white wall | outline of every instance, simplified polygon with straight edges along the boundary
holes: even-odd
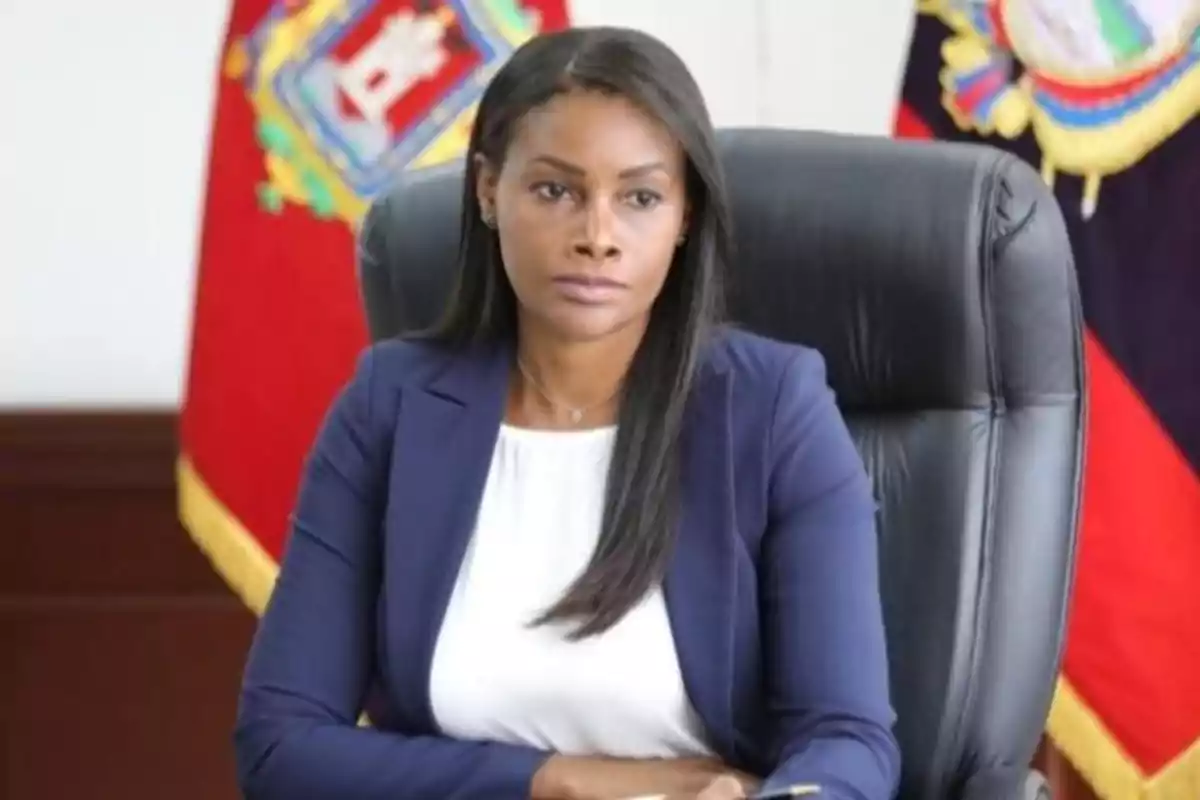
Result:
[[[0,0],[0,265],[0,405],[168,405],[178,402],[186,354],[195,253],[216,64],[226,14],[226,0],[126,0],[47,2],[43,0]]]
[[[0,1],[0,407],[174,406],[179,400],[187,354],[195,258],[214,83],[229,0]],[[912,17],[910,0],[572,0],[572,17],[578,24],[607,23],[641,27],[667,40],[693,68],[719,125],[769,125],[885,134],[889,128]]]

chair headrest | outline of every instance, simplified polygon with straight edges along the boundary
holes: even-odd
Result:
[[[1035,403],[1044,397],[1077,395],[1078,302],[1070,243],[1055,199],[1033,169],[1011,155],[985,146],[763,129],[727,129],[718,134],[734,220],[735,253],[729,266],[729,311],[734,323],[767,336],[817,347],[827,360],[830,380],[845,408],[991,407]],[[374,203],[363,224],[359,247],[360,278],[373,339],[429,326],[445,306],[453,280],[461,202],[462,164],[403,175],[393,189]]]

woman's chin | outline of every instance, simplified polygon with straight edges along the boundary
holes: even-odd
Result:
[[[635,321],[615,308],[602,306],[576,306],[569,308],[559,308],[546,318],[547,328],[557,340],[573,342],[591,342],[605,339],[626,329]]]

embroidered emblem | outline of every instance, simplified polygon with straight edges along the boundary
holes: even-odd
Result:
[[[943,45],[942,104],[960,129],[1013,139],[1030,129],[1041,149],[1043,178],[1052,186],[1059,172],[1083,177],[1083,217],[1088,218],[1096,211],[1102,179],[1131,167],[1200,113],[1200,0],[919,0],[919,12],[939,17],[954,33]]]
[[[476,103],[488,79],[510,54],[541,27],[538,17],[513,0],[278,0],[249,35],[232,43],[225,60],[225,75],[242,81],[256,116],[256,138],[264,154],[266,180],[257,187],[260,207],[277,214],[288,204],[306,207],[314,216],[355,225],[373,198],[389,184],[399,170],[441,164],[464,152]]]

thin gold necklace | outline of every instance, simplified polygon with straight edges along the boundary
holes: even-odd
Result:
[[[521,359],[517,358],[518,367],[524,377],[537,391],[547,403],[556,408],[566,412],[572,425],[578,425],[585,414],[611,401],[620,391],[620,385],[608,396],[590,405],[579,407],[574,407],[556,400],[531,373]]]

